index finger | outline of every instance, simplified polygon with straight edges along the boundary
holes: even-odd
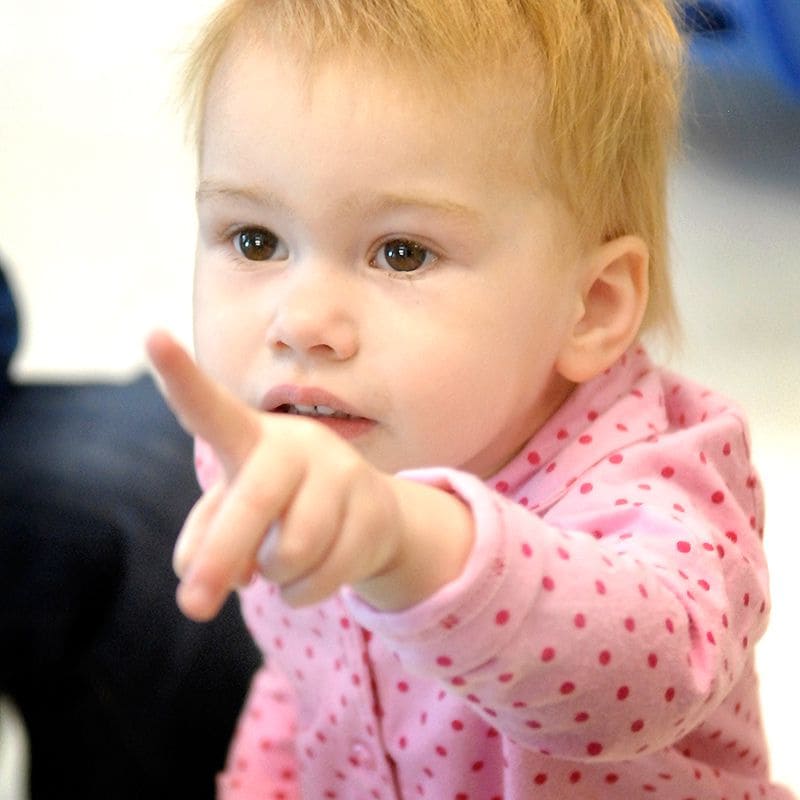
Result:
[[[183,427],[191,434],[196,435],[207,441],[215,451],[229,477],[236,473],[249,454],[259,434],[260,428],[257,414],[215,380],[202,371],[183,347],[169,334],[163,331],[156,331],[147,338],[146,347],[149,358],[160,380],[165,399]]]

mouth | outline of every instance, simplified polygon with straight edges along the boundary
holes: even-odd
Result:
[[[261,405],[263,410],[272,413],[300,416],[315,420],[324,425],[344,438],[350,440],[355,439],[367,433],[376,426],[376,421],[362,416],[349,404],[327,391],[319,388],[290,385],[275,386],[266,394]]]

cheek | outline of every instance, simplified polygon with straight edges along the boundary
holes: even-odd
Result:
[[[235,344],[240,348],[246,336],[251,339],[263,331],[265,305],[262,287],[254,274],[247,272],[238,272],[210,257],[199,260],[195,270],[193,292],[193,307],[195,342],[199,355],[215,353],[222,346]]]
[[[247,315],[239,312],[235,298],[231,298],[212,291],[206,291],[207,287],[196,283],[194,299],[194,344],[197,361],[204,370],[229,388],[235,391],[244,372],[245,365],[250,357],[249,348],[243,337],[246,331],[252,332],[253,320],[247,319]]]

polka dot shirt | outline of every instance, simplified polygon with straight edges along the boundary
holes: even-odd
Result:
[[[472,509],[476,544],[463,574],[423,603],[401,613],[379,613],[347,589],[321,605],[297,611],[283,605],[274,587],[260,580],[241,592],[243,614],[267,661],[251,688],[217,791],[225,800],[297,798],[480,800],[534,798],[669,798],[673,800],[750,800],[792,797],[770,781],[752,652],[766,625],[769,603],[762,540],[761,488],[750,464],[748,435],[740,412],[728,401],[652,364],[638,347],[598,378],[578,388],[511,463],[487,483],[455,470],[437,469],[403,473],[404,477],[452,491]],[[199,447],[200,480],[212,478],[213,462]]]

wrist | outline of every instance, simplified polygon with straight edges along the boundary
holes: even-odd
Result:
[[[397,542],[393,556],[380,573],[354,586],[355,591],[369,604],[381,611],[400,611],[424,601],[461,574],[471,553],[474,541],[473,521],[469,508],[457,497],[445,491],[404,479],[389,478],[396,500],[397,518]]]

